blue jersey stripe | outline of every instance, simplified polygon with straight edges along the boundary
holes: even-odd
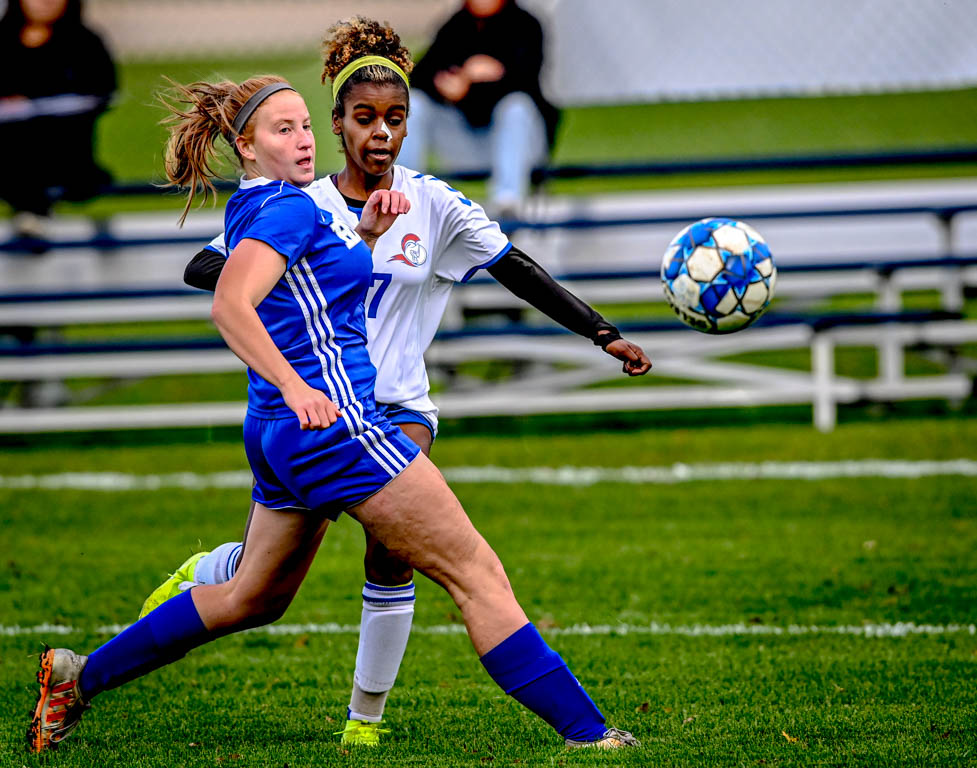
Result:
[[[333,342],[331,325],[328,321],[327,308],[325,302],[320,303],[308,288],[304,271],[300,268],[304,258],[292,270],[303,298],[311,313],[310,337],[314,337],[318,355],[328,363],[324,372],[337,394],[334,402],[340,407],[344,407],[354,399],[351,387],[347,388],[337,372],[337,359],[338,349]]]
[[[341,411],[341,417],[346,424],[351,436],[357,440],[364,449],[391,478],[395,477],[400,470],[389,463],[386,458],[379,454],[374,450],[373,446],[363,433],[361,425],[354,416],[355,406],[348,408]]]
[[[409,462],[394,446],[389,443],[385,434],[377,427],[364,419],[363,407],[361,403],[357,403],[352,410],[357,410],[356,416],[359,423],[364,425],[365,433],[379,451],[395,466],[399,466],[401,470],[406,467]]]
[[[378,437],[374,429],[369,429],[356,437],[378,461],[383,466],[387,468],[392,477],[400,473],[407,464],[398,461],[390,456],[389,452],[383,450],[382,442]]]
[[[354,402],[356,398],[352,383],[344,368],[341,348],[335,338],[335,333],[330,319],[326,311],[327,302],[311,268],[306,258],[302,258],[297,266],[301,266],[304,271],[308,282],[307,293],[312,304],[318,303],[322,308],[320,318],[325,327],[322,332],[325,339],[325,346],[332,351],[336,379],[348,397],[347,403]],[[302,287],[306,287],[305,280]]]
[[[363,437],[370,442],[373,448],[377,453],[382,455],[398,473],[407,466],[407,462],[397,452],[392,450],[383,433],[378,427],[371,427],[364,432]]]
[[[308,306],[315,309],[312,318],[312,327],[318,342],[317,348],[328,363],[325,373],[339,395],[334,401],[341,408],[347,406],[356,400],[353,386],[343,367],[341,348],[335,338],[335,333],[328,315],[326,301],[318,287],[306,261],[302,258],[293,270],[302,294]]]
[[[315,307],[310,308],[306,302],[304,295],[293,276],[294,268],[284,275],[296,301],[300,308],[305,319],[306,330],[314,353],[320,362],[321,374],[331,400],[341,407],[343,404],[339,392],[330,374],[332,363],[330,356],[323,351],[314,321]]]

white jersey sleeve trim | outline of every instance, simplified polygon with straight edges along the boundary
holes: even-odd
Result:
[[[212,240],[205,248],[205,250],[210,250],[220,254],[225,258],[228,258],[228,253],[223,232]]]

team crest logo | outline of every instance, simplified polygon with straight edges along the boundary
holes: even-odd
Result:
[[[410,233],[403,237],[401,244],[402,253],[393,256],[387,261],[399,261],[414,267],[418,267],[425,263],[427,259],[427,252],[417,235]]]

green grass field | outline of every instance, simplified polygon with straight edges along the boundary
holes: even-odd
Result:
[[[0,438],[0,765],[296,768],[308,766],[808,766],[977,765],[977,477],[712,480],[666,484],[603,481],[589,486],[459,481],[454,487],[477,525],[500,553],[528,614],[564,656],[613,724],[634,731],[645,747],[621,754],[567,753],[553,733],[494,687],[467,644],[456,608],[437,587],[419,576],[415,632],[387,711],[390,734],[376,751],[344,750],[338,741],[352,674],[362,579],[362,533],[348,517],[332,526],[311,574],[276,634],[260,631],[222,639],[170,667],[98,698],[76,735],[58,752],[39,760],[23,753],[22,737],[34,699],[35,658],[44,642],[88,652],[110,638],[104,627],[133,621],[147,593],[190,553],[239,536],[248,503],[246,489],[123,491],[17,488],[11,479],[72,472],[146,475],[246,470],[238,429]],[[928,404],[841,408],[839,429],[826,436],[812,430],[809,407],[467,420],[445,424],[433,456],[442,467],[644,467],[721,461],[977,460],[977,409],[972,398],[962,410]],[[609,163],[708,157],[894,150],[977,145],[977,90],[951,92],[566,109],[554,162]],[[164,74],[183,80],[279,71],[307,95],[319,133],[319,169],[338,166],[314,54],[274,59],[126,64],[118,103],[100,123],[100,157],[121,182],[160,179],[162,135],[152,98]],[[552,184],[554,193],[591,193],[636,188],[976,174],[974,165],[569,180]],[[70,381],[78,405],[245,399],[241,374],[130,381]],[[69,328],[67,341],[214,335],[209,323]],[[58,212],[108,215],[122,210],[181,206],[179,198],[162,196],[62,206]],[[874,349],[840,350],[838,373],[863,378],[875,375]],[[741,361],[805,370],[809,355],[773,351],[742,356]],[[664,304],[600,308],[618,323],[661,315]],[[943,372],[945,365],[920,351],[907,357],[908,374]],[[863,628],[906,626],[930,629],[875,638]],[[844,297],[823,311],[859,309],[871,297]],[[938,305],[936,295],[918,295],[906,303],[916,309]],[[488,378],[500,372],[476,363],[462,373]],[[0,397],[15,403],[17,386],[6,386]],[[645,377],[631,386],[662,384],[662,377]]]
[[[5,541],[0,567],[0,764],[22,766],[314,766],[655,765],[682,766],[973,765],[977,760],[977,638],[971,629],[874,638],[858,631],[866,624],[973,625],[977,620],[977,478],[946,476],[915,479],[733,480],[666,484],[607,482],[583,486],[457,482],[456,491],[480,529],[499,552],[525,608],[616,725],[633,730],[645,745],[638,751],[609,755],[566,753],[553,733],[493,687],[460,630],[458,612],[439,588],[419,577],[415,632],[386,713],[391,732],[377,751],[347,751],[338,742],[355,653],[363,535],[348,517],[331,527],[309,578],[281,624],[310,624],[279,635],[259,631],[220,640],[174,665],[98,698],[75,737],[45,760],[23,755],[21,740],[33,699],[34,658],[44,641],[88,652],[109,637],[100,626],[132,622],[145,595],[190,552],[238,536],[246,510],[246,490],[113,492],[0,488],[0,519]],[[464,436],[459,429],[438,441],[433,455],[442,467],[652,466],[712,461],[977,460],[977,417],[847,423],[825,436],[804,425],[768,425],[707,417],[716,426],[551,432],[541,436]],[[0,477],[76,472],[160,473],[241,470],[246,465],[239,440],[63,443],[50,439],[0,453]],[[66,636],[29,628],[46,623],[73,627]],[[590,635],[574,629],[583,623],[605,630]]]

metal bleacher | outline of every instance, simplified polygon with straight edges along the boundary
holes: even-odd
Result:
[[[964,400],[973,394],[974,369],[959,349],[977,341],[977,323],[962,316],[965,293],[977,284],[977,255],[954,244],[954,223],[977,212],[977,202],[956,200],[945,202],[729,207],[721,215],[757,223],[763,232],[766,222],[814,222],[827,227],[845,219],[885,222],[910,219],[937,222],[941,235],[926,251],[833,254],[831,258],[792,258],[778,264],[778,307],[745,333],[711,337],[686,329],[676,321],[658,320],[622,324],[622,332],[649,352],[658,374],[690,382],[663,386],[605,386],[618,370],[601,351],[556,327],[528,323],[518,310],[525,306],[490,279],[481,277],[456,288],[444,325],[427,357],[433,378],[444,386],[437,399],[443,417],[590,411],[628,411],[784,404],[811,404],[814,424],[823,431],[834,428],[838,403],[919,399]],[[243,366],[219,339],[131,339],[124,342],[73,343],[59,339],[55,329],[78,325],[209,319],[210,295],[180,287],[177,274],[166,286],[67,286],[54,290],[5,289],[0,299],[0,382],[28,384],[82,378],[136,379],[144,377],[240,371]],[[36,407],[0,406],[0,433],[239,424],[245,411],[243,402],[88,407],[67,402]],[[686,208],[611,216],[592,211],[560,210],[525,220],[503,222],[511,238],[530,237],[535,248],[580,233],[674,229],[716,211],[689,204]],[[612,264],[592,258],[585,270],[573,262],[548,261],[546,266],[575,293],[594,304],[645,303],[662,298],[656,263]],[[103,226],[93,237],[74,236],[50,243],[57,252],[143,253],[151,259],[155,249],[179,247],[185,262],[206,239],[198,231],[176,236],[119,232]],[[869,381],[841,377],[835,371],[835,351],[841,346],[868,346],[877,348],[878,375]],[[729,361],[729,357],[754,350],[808,349],[811,371],[797,371]],[[844,293],[869,293],[876,297],[872,312],[826,314],[806,311],[813,301]],[[928,376],[905,375],[906,349],[935,350],[952,362],[945,373]],[[459,374],[470,361],[515,360],[514,374],[495,383]],[[941,307],[920,312],[903,309],[902,292],[938,289]],[[15,245],[0,242],[0,258],[25,258],[7,253]],[[490,325],[471,321],[489,310],[495,314]]]

